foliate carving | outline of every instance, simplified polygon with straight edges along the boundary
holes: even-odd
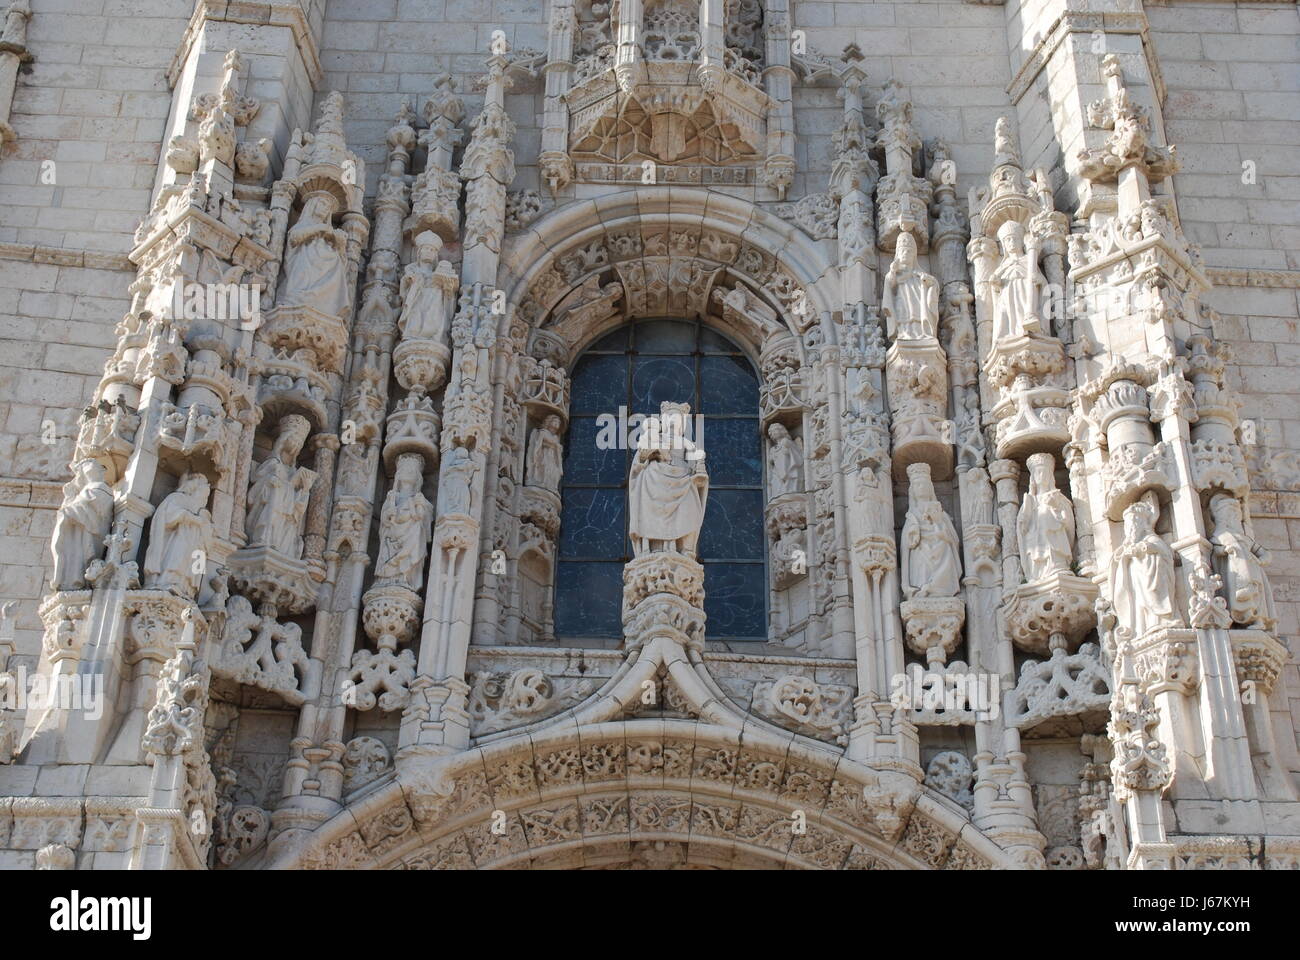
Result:
[[[212,669],[215,675],[277,693],[290,703],[297,704],[304,702],[309,692],[306,688],[311,663],[302,645],[300,626],[293,623],[279,624],[269,608],[255,614],[250,603],[245,597],[234,595],[226,603],[226,619],[220,640],[219,653],[213,660]]]
[[[1099,589],[1092,580],[1064,572],[1056,572],[1034,583],[1022,585],[1007,595],[1003,611],[1003,618],[1012,640],[1020,649],[1044,656],[1057,648],[1067,648],[1078,642],[1096,623],[1095,606]]]
[[[1112,182],[1125,167],[1138,165],[1153,183],[1175,173],[1179,168],[1175,148],[1158,146],[1150,142],[1151,121],[1147,109],[1133,102],[1124,84],[1118,57],[1112,54],[1103,59],[1103,68],[1108,94],[1107,98],[1093,102],[1087,107],[1088,121],[1092,126],[1113,131],[1101,149],[1081,149],[1078,158],[1082,175],[1096,182]]]
[[[964,754],[952,750],[940,752],[933,757],[927,766],[924,782],[925,786],[949,798],[970,812],[974,810],[974,801],[971,789],[973,778],[973,771],[970,761]]]
[[[505,210],[505,226],[507,233],[523,230],[541,214],[541,196],[536,190],[523,190],[508,193]]]
[[[772,680],[764,680],[755,685],[753,704],[755,711],[799,732],[843,744],[847,742],[846,730],[851,720],[851,703],[854,690],[850,687],[840,685],[820,684],[804,676],[788,675]]]
[[[376,781],[388,773],[392,768],[392,762],[388,747],[381,741],[371,736],[361,736],[349,741],[345,748],[342,761],[344,773],[344,794],[350,794]]]
[[[796,202],[777,205],[774,209],[777,215],[799,227],[816,240],[833,239],[837,236],[840,207],[836,200],[827,193],[808,195]]]
[[[1113,700],[1108,733],[1114,748],[1114,756],[1111,762],[1111,777],[1116,798],[1123,801],[1139,791],[1163,791],[1172,780],[1172,769],[1168,761],[1166,747],[1158,736],[1159,712],[1148,694],[1143,691],[1136,680],[1128,680],[1122,683]]]
[[[1127,648],[1144,692],[1153,697],[1171,690],[1188,696],[1195,691],[1199,678],[1199,661],[1196,636],[1193,631],[1168,628],[1156,631],[1133,643]]]
[[[1029,729],[1044,722],[1064,717],[1077,717],[1086,725],[1097,724],[1111,701],[1110,672],[1101,662],[1097,644],[1084,643],[1075,654],[1067,654],[1063,647],[1056,647],[1047,661],[1028,660],[1023,664],[1012,698],[1012,706],[1007,719],[1009,725],[1023,729]]]
[[[554,714],[578,702],[591,693],[595,685],[593,681],[551,677],[531,666],[514,671],[498,673],[480,672],[473,676],[468,705],[473,735],[480,736],[528,723]]]

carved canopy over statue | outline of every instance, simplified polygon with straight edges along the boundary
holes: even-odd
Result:
[[[76,465],[75,491],[65,499],[55,522],[52,540],[53,571],[52,582],[54,590],[71,590],[85,587],[85,571],[90,562],[99,557],[104,548],[103,542],[111,527],[114,505],[113,493],[105,480],[106,470],[102,463],[88,458]]]
[[[659,418],[651,418],[641,432],[630,472],[629,530],[634,556],[640,557],[652,552],[678,552],[694,559],[707,501],[709,479],[704,460],[704,449],[686,437],[684,428],[690,411],[689,405],[664,402]]]
[[[884,281],[882,297],[882,310],[887,322],[887,332],[892,337],[903,340],[922,340],[936,337],[938,318],[938,284],[935,278],[917,267],[915,240],[910,233],[902,232],[898,237],[895,255]]]
[[[1056,487],[1053,456],[1039,452],[1027,458],[1030,482],[1017,518],[1017,531],[1025,579],[1029,584],[1039,581],[1054,573],[1070,571],[1074,539],[1074,514],[1069,499]]]
[[[246,523],[248,545],[267,545],[290,559],[301,559],[303,547],[302,533],[310,492],[315,476],[312,470],[296,467],[297,458],[310,430],[310,423],[300,415],[293,414],[282,418],[279,433],[269,456],[255,469],[248,495],[248,509]]]
[[[149,545],[143,567],[145,586],[168,591],[189,599],[197,598],[202,587],[212,531],[212,519],[206,507],[210,491],[210,484],[203,475],[190,473],[182,478],[177,490],[167,496],[158,507],[151,520]]]
[[[907,472],[909,483],[909,506],[902,532],[901,566],[903,591],[907,599],[928,597],[941,598],[957,596],[960,587],[961,573],[958,537],[954,525],[936,497],[930,475],[930,466],[926,462],[909,465]]]

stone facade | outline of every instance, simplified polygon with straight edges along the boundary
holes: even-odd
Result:
[[[1275,869],[1300,867],[1300,378],[1297,5],[1291,3],[1106,0],[823,2],[819,0],[284,0],[15,0],[4,18],[0,63],[0,868],[384,868]]]

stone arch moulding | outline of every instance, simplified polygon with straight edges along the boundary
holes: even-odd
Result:
[[[508,238],[502,253],[497,286],[506,293],[507,308],[499,335],[508,335],[512,317],[521,318],[531,330],[552,319],[552,311],[592,277],[637,260],[669,259],[709,264],[741,280],[775,309],[775,320],[800,342],[808,331],[843,307],[833,241],[815,241],[799,228],[748,201],[712,192],[664,186],[647,186],[603,197],[565,204]],[[581,338],[567,343],[570,358],[621,317],[656,314],[656,310],[629,310],[625,302],[624,310],[611,313],[607,325],[581,331]],[[644,240],[666,230],[667,249],[645,249]],[[757,358],[762,343],[740,332],[742,339]]]
[[[645,865],[690,865],[811,869],[984,869],[1009,866],[1003,851],[970,823],[964,813],[902,772],[875,769],[742,712],[711,683],[702,666],[665,636],[647,642],[599,692],[560,716],[480,740],[476,748],[450,756],[398,755],[395,776],[309,834],[285,835],[270,853],[271,867],[433,869]],[[646,682],[658,677],[675,686],[692,719],[628,719]]]

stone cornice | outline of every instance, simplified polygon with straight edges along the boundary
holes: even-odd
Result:
[[[126,271],[134,273],[135,269],[126,255],[106,252],[49,247],[35,244],[0,243],[0,259],[97,269]]]
[[[168,87],[174,87],[203,21],[225,22],[284,27],[291,29],[314,90],[319,88],[323,77],[317,40],[302,8],[297,2],[258,3],[247,0],[199,0],[167,72]]]
[[[1300,289],[1300,271],[1275,269],[1233,268],[1211,268],[1206,269],[1207,276],[1215,286],[1233,286],[1238,287],[1247,286],[1292,289]]]
[[[36,509],[57,509],[62,503],[62,483],[58,481],[32,480],[23,478],[0,477],[0,506],[21,507]]]

